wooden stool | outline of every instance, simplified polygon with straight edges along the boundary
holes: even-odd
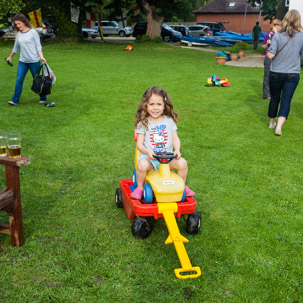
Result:
[[[20,189],[19,171],[19,167],[26,166],[30,164],[30,158],[23,156],[20,158],[12,158],[6,157],[0,158],[0,164],[5,165],[6,177],[6,182],[7,188],[0,191],[0,212],[6,211],[9,216],[9,224],[0,224],[0,233],[4,233],[11,236],[11,244],[14,246],[22,246],[24,243],[24,238],[22,216],[22,211]]]

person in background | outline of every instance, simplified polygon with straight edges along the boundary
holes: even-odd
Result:
[[[254,50],[256,50],[258,47],[261,31],[261,27],[259,26],[259,22],[256,22],[256,24],[253,29],[254,46]]]
[[[274,19],[271,24],[271,28],[269,33],[267,33],[264,39],[263,43],[262,48],[266,50],[264,61],[264,70],[263,89],[263,98],[266,99],[270,100],[269,80],[269,76],[271,60],[267,57],[268,49],[271,43],[273,37],[275,33],[276,33],[280,30],[281,26],[281,20],[277,19]]]
[[[281,25],[281,30],[275,34],[272,40],[267,56],[272,60],[270,68],[269,82],[271,99],[269,103],[268,116],[270,119],[269,128],[275,129],[275,135],[280,136],[282,135],[282,128],[290,112],[290,105],[292,98],[300,79],[301,62],[301,58],[303,54],[303,37],[300,13],[296,10],[292,9],[286,13]],[[275,120],[278,114],[278,118],[277,125]]]
[[[19,102],[23,87],[23,82],[29,69],[33,77],[39,72],[41,66],[40,61],[41,59],[42,64],[47,64],[43,54],[39,35],[36,30],[32,28],[30,21],[22,14],[18,14],[14,16],[13,20],[17,33],[14,46],[12,51],[7,60],[7,64],[11,63],[13,57],[20,49],[20,57],[17,72],[17,77],[14,96],[12,98],[8,103],[9,104],[15,106],[19,104]],[[46,103],[46,95],[40,95],[40,99],[39,103]]]

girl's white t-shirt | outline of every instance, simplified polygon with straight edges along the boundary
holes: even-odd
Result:
[[[153,122],[148,119],[148,130],[143,126],[141,122],[137,125],[136,134],[145,134],[144,141],[144,145],[148,150],[152,150],[154,152],[173,152],[172,135],[173,131],[177,130],[176,124],[173,119],[167,116],[164,116],[162,122]]]

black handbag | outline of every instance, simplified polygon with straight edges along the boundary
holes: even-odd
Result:
[[[51,94],[52,80],[47,65],[45,65],[45,67],[47,70],[47,76],[44,76],[42,71],[42,75],[41,73],[42,69],[43,69],[43,65],[41,65],[39,72],[39,73],[34,76],[33,83],[31,89],[34,92],[40,95],[46,95]]]

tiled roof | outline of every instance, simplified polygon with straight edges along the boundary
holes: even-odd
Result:
[[[246,0],[214,0],[200,8],[192,12],[196,14],[202,13],[204,14],[206,13],[210,14],[212,13],[239,14],[245,13],[246,4],[247,4]],[[247,13],[259,13],[260,11],[260,7],[252,7],[250,3],[249,3],[247,7]]]

